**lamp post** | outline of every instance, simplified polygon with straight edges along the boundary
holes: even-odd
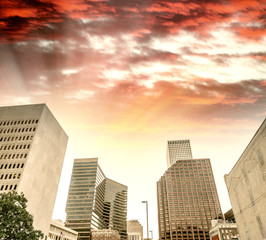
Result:
[[[142,201],[142,203],[146,203],[146,209],[147,223],[147,238],[149,238],[149,234],[148,223],[148,201]]]
[[[149,232],[151,232],[151,239],[153,239],[153,231],[150,230]]]

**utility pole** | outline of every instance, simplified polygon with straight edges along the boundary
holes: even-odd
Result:
[[[142,203],[146,203],[146,210],[147,224],[147,238],[149,238],[149,234],[148,221],[148,201],[142,201]]]

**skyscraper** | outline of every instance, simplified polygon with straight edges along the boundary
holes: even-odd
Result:
[[[68,138],[64,131],[45,104],[36,104],[34,105],[28,105],[4,107],[0,107],[0,192],[15,190],[19,192],[23,192],[28,200],[28,206],[27,210],[34,216],[34,228],[41,230],[44,234],[48,234],[50,223],[52,216],[59,181],[65,153]]]
[[[127,230],[128,236],[128,240],[143,240],[143,227],[139,222],[138,220],[129,220],[127,223]]]
[[[190,159],[178,160],[169,167],[161,178],[157,183],[158,218],[159,230],[159,240],[209,240],[209,230],[211,227],[211,219],[217,217],[221,214],[221,210],[215,183],[213,174],[211,164],[209,159]],[[171,153],[170,156],[170,162],[173,162],[171,158]]]
[[[112,229],[118,231],[122,239],[127,239],[126,221],[127,215],[127,187],[110,179],[106,178],[98,163],[98,158],[89,158],[87,159],[75,159],[74,162],[71,180],[66,207],[67,218],[66,219],[66,226],[73,229],[79,233],[78,239],[91,239],[91,229]]]
[[[225,175],[225,180],[235,218],[238,228],[241,240],[262,240],[266,239],[266,209],[265,205],[266,201],[266,118],[236,163],[230,172]]]
[[[167,166],[168,168],[174,164],[177,160],[183,160],[192,159],[192,153],[191,149],[190,142],[189,140],[172,140],[167,142]]]

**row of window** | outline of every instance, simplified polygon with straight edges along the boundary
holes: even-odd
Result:
[[[0,122],[0,126],[7,126],[12,125],[27,124],[31,124],[38,123],[38,120],[36,119],[32,119],[34,120],[22,120],[6,121],[2,121]]]
[[[27,157],[27,153],[19,153],[21,154],[18,153],[16,154],[4,154],[0,155],[0,160],[3,159],[14,159],[17,158],[15,159],[22,158],[26,158]]]
[[[9,137],[11,136],[7,137],[0,137],[0,142],[11,141],[16,141],[27,140],[31,140],[33,139],[33,135],[25,135],[23,136],[15,136]]]
[[[18,145],[12,144],[14,145],[4,145],[0,146],[0,150],[8,150],[12,149],[10,150],[19,149],[27,149],[25,148],[29,149],[30,148],[30,144],[19,144],[21,145],[17,144]]]
[[[27,128],[9,128],[5,129],[5,128],[0,129],[0,134],[3,133],[17,133],[18,131],[18,133],[22,132],[20,133],[27,132],[32,132],[33,130],[33,133],[36,129],[36,127],[31,127]]]
[[[17,163],[11,164],[12,163],[8,164],[2,164],[0,165],[0,169],[9,169],[14,168],[12,169],[17,168],[23,168],[24,167],[24,163],[19,163],[15,164]]]
[[[17,173],[13,174],[12,173],[10,174],[2,174],[0,177],[1,181],[3,178],[4,180],[7,179],[20,179],[21,173],[15,174]]]
[[[18,185],[2,185],[0,189],[0,191],[9,190],[16,190],[17,186]]]
[[[48,234],[49,238],[49,239],[60,240],[69,240],[69,238],[63,236],[65,235],[61,232],[59,237],[59,235],[52,234],[50,233]]]

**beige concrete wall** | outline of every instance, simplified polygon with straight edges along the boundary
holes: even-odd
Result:
[[[62,240],[77,240],[78,234],[77,232],[69,228],[65,227],[63,223],[59,220],[52,220],[50,226],[49,231],[48,240],[53,239],[59,239],[60,236]]]
[[[224,176],[233,210],[236,220],[241,240],[259,240],[266,239],[266,122],[265,120],[259,129],[229,174]]]
[[[18,187],[18,192],[24,192],[29,202],[28,207],[29,212],[34,216],[34,227],[41,230],[46,234],[48,234],[50,222],[52,217],[56,195],[64,159],[68,138],[63,130],[48,108],[44,104],[43,109],[30,150],[22,177]]]
[[[1,134],[1,137],[8,137],[25,136],[30,135],[31,140],[19,141],[9,141],[1,142],[1,145],[10,145],[11,147],[9,150],[1,150],[0,155],[7,154],[12,156],[20,153],[27,154],[27,157],[20,159],[13,158],[1,160],[6,164],[20,163],[24,163],[24,167],[1,169],[1,174],[13,174],[11,179],[4,179],[0,180],[0,185],[9,186],[17,186],[16,191],[23,192],[28,200],[28,210],[34,217],[34,227],[40,230],[46,234],[48,234],[49,227],[52,216],[56,196],[68,138],[66,134],[45,104],[36,104],[34,105],[29,105],[5,107],[0,107],[0,121],[9,121],[9,127],[5,126],[6,129],[17,129],[17,131]],[[35,119],[37,122],[33,124],[35,129],[25,133],[26,128],[32,127],[32,124],[25,124],[25,120],[27,121]],[[26,149],[13,149],[12,151],[12,146],[19,144],[26,145]],[[24,122],[23,124],[17,124],[18,120]],[[22,175],[17,179],[18,173]],[[16,173],[16,179],[12,178]],[[11,126],[11,121],[13,122]]]

